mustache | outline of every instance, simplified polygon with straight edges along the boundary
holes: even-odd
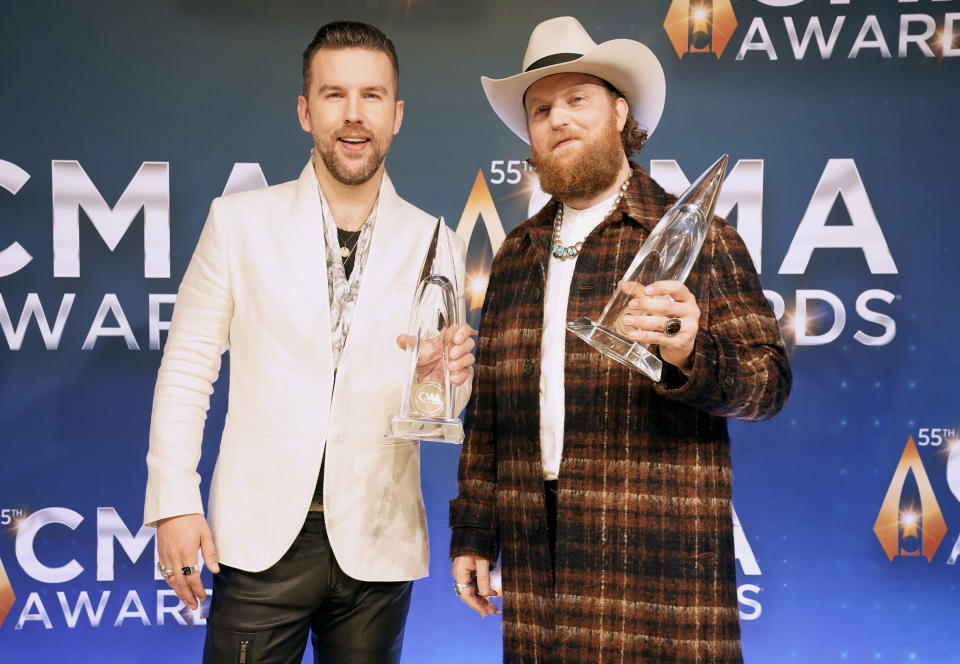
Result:
[[[551,160],[553,156],[549,153],[561,142],[571,139],[577,139],[582,140],[584,136],[582,132],[577,131],[571,128],[563,128],[552,132],[547,143],[547,147],[542,150],[538,150],[531,145],[531,156],[526,160],[535,170],[543,160]]]
[[[583,139],[582,133],[569,128],[566,129],[558,130],[551,135],[551,143],[550,141],[551,148],[556,146],[561,142],[571,139]]]

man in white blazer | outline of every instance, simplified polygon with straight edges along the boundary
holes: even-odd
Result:
[[[296,181],[216,199],[179,290],[157,382],[151,422],[144,523],[156,525],[160,572],[191,609],[206,598],[196,561],[198,548],[214,579],[203,662],[300,662],[311,631],[316,662],[373,663],[398,662],[412,581],[428,573],[428,537],[420,483],[418,442],[384,437],[390,416],[398,411],[407,363],[405,331],[419,275],[438,221],[399,197],[384,170],[384,158],[402,122],[403,104],[397,97],[398,67],[394,45],[377,28],[351,20],[324,25],[304,52],[304,90],[297,103],[301,126],[314,137],[313,157]],[[209,495],[209,528],[205,519],[197,471],[205,418],[223,350],[230,345],[229,406]],[[449,365],[460,403],[466,401],[473,357],[471,331],[465,324],[455,330]],[[453,251],[460,294],[463,290],[464,243],[441,224]]]

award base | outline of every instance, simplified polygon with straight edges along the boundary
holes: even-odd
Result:
[[[588,318],[580,318],[576,320],[568,322],[567,328],[576,334],[584,341],[604,354],[630,368],[641,372],[657,382],[661,380],[662,361],[638,342],[623,337],[601,326]]]
[[[462,444],[464,437],[463,425],[460,419],[427,418],[397,415],[392,417],[389,436],[393,438],[447,443],[454,444]]]

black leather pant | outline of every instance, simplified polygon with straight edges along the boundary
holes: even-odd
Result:
[[[252,573],[223,565],[214,579],[203,657],[203,664],[300,664],[311,630],[315,663],[320,664],[395,664],[399,662],[406,618],[410,602],[412,582],[362,582],[347,576],[337,564],[327,538],[322,512],[310,512],[300,534],[280,561],[263,572]]]

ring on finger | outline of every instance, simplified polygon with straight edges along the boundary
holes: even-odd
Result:
[[[454,582],[454,588],[456,593],[458,597],[462,597],[462,591],[472,584],[464,583]]]
[[[181,571],[184,576],[188,576],[194,573],[199,572],[199,566],[194,564],[195,565],[182,566]]]
[[[669,317],[665,322],[663,330],[665,335],[671,337],[676,336],[680,331],[682,326],[681,319],[674,317]]]
[[[161,563],[157,563],[157,567],[164,579],[168,579],[174,575],[175,571],[172,569],[167,567]]]

